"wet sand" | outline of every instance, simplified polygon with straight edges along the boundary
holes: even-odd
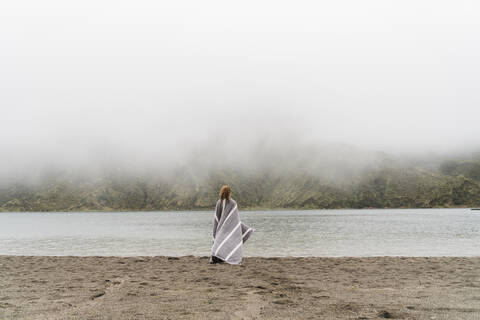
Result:
[[[403,258],[397,257],[355,258],[245,258],[242,266],[210,265],[205,257],[36,257],[0,256],[0,319],[385,319],[480,319],[480,258]]]

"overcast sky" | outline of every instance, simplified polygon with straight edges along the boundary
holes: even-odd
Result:
[[[93,161],[98,154],[120,155],[137,154],[159,160],[181,156],[193,144],[215,143],[220,136],[241,148],[267,137],[313,140],[322,143],[348,143],[364,148],[394,152],[435,150],[440,152],[480,146],[480,5],[478,1],[239,1],[122,1],[104,0],[84,1],[16,0],[0,2],[0,167],[4,169],[39,162]]]

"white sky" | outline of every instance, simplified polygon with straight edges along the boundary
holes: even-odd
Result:
[[[362,147],[396,152],[433,150],[442,152],[480,146],[480,2],[476,1],[187,1],[116,1],[106,0],[84,1],[15,1],[0,1],[0,133],[1,167],[6,168],[42,161],[68,162],[83,159],[90,161],[100,154],[126,156],[136,154],[161,161],[183,155],[192,144],[215,143],[219,134],[242,147],[268,136],[296,138],[331,143],[348,143]]]

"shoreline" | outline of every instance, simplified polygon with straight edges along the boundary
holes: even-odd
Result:
[[[452,206],[450,207],[389,207],[379,208],[375,207],[353,208],[243,208],[239,211],[247,212],[260,211],[331,211],[354,210],[411,210],[426,209],[424,210],[433,209],[461,209],[480,210],[480,208],[468,206]],[[120,213],[131,212],[191,212],[189,211],[198,212],[206,212],[215,211],[214,207],[207,209],[192,209],[148,210],[82,210],[72,211],[74,210],[66,211],[2,211],[0,208],[0,213],[85,213],[107,213],[116,212]]]
[[[0,319],[234,319],[460,319],[480,319],[480,257],[284,257],[245,257],[242,266],[208,265],[208,257],[185,256],[181,257],[154,256],[150,257],[52,256],[4,256],[0,257]]]
[[[402,259],[434,259],[438,258],[440,259],[444,258],[448,259],[452,258],[469,259],[480,259],[480,254],[473,256],[464,256],[460,255],[450,256],[416,256],[394,255],[364,256],[247,256],[243,255],[243,259],[263,259],[267,260],[298,259],[365,259],[374,259],[381,258],[389,259],[387,258]],[[147,259],[156,258],[162,258],[171,259],[184,258],[188,259],[190,258],[207,259],[211,256],[199,255],[177,255],[179,256],[171,255],[127,255],[123,256],[119,255],[27,255],[5,254],[0,254],[0,260],[3,258],[17,257],[26,258],[101,258],[99,259],[106,258],[143,258]]]

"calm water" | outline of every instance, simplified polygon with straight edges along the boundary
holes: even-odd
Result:
[[[417,209],[409,210],[397,209],[393,210],[326,210],[304,211],[267,211],[241,212],[242,220],[257,230],[245,245],[245,256],[455,256],[480,256],[480,211],[471,211],[467,209]],[[0,255],[112,255],[125,256],[148,255],[208,255],[211,242],[213,212],[109,212],[105,213],[0,213]]]

